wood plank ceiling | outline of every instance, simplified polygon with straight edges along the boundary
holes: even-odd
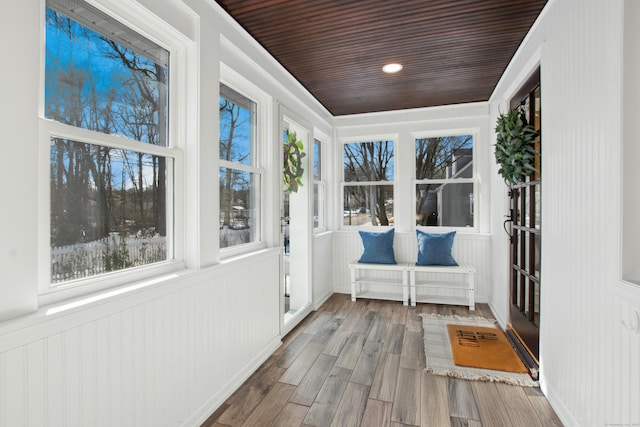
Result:
[[[487,100],[513,55],[548,0],[284,0],[216,0],[220,5],[335,116],[351,114],[455,104]],[[384,74],[380,69],[387,62],[400,62],[404,68],[398,74]]]

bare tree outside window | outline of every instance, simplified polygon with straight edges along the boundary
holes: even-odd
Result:
[[[168,71],[168,52],[131,31],[122,35],[122,39],[141,40],[142,44],[151,45],[160,56],[151,58],[112,40],[102,32],[99,24],[83,25],[75,19],[88,23],[100,21],[95,16],[115,22],[90,6],[83,4],[83,16],[64,13],[64,3],[50,0],[46,12],[45,117],[63,124],[103,134],[118,135],[130,149],[84,142],[81,138],[52,137],[50,143],[50,168],[51,284],[166,260],[168,256],[167,245],[167,180],[168,158],[157,154],[158,150],[145,151],[138,143],[167,147]]]
[[[394,223],[393,211],[394,207],[393,189],[394,171],[394,141],[382,140],[381,141],[348,143],[344,145],[344,225],[359,225],[388,226]]]
[[[473,135],[459,135],[441,137],[419,138],[415,140],[416,160],[416,225],[423,226],[449,226],[462,227],[473,226],[474,209],[473,156]]]
[[[256,228],[258,214],[257,201],[260,185],[260,172],[256,164],[256,103],[225,85],[221,85],[221,96],[219,102],[220,124],[220,140],[219,144],[220,160],[220,247],[224,248],[253,242],[257,239]]]

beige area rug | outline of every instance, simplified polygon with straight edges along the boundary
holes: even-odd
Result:
[[[532,387],[538,387],[539,383],[535,381],[526,373],[517,373],[461,366],[457,366],[454,361],[450,343],[447,325],[451,324],[487,327],[496,327],[495,320],[478,317],[448,316],[433,314],[421,313],[423,324],[423,338],[426,362],[426,371],[438,375],[470,380],[501,382],[513,385]]]

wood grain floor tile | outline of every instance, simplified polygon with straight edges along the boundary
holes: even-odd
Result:
[[[384,401],[393,402],[398,378],[399,362],[400,358],[400,354],[387,353],[383,352],[379,361],[371,388],[370,394],[370,398]]]
[[[391,417],[392,403],[373,399],[368,399],[363,416],[361,424],[362,427],[369,426],[386,427],[390,425]]]
[[[382,351],[387,352],[398,354],[401,354],[402,350],[402,346],[404,341],[404,337],[405,329],[404,325],[392,323],[388,329],[385,339]]]
[[[447,377],[439,376],[422,371],[421,376],[421,417],[422,427],[437,427],[446,426],[450,419]]]
[[[508,413],[506,410],[495,410],[500,406],[502,401],[496,387],[496,383],[476,381],[471,381],[471,385],[482,424],[498,427],[512,427],[513,425]]]
[[[296,387],[286,384],[280,383],[276,383],[270,391],[241,426],[244,427],[263,427],[273,422],[284,406]]]
[[[299,427],[302,423],[310,407],[291,403],[286,403],[281,411],[272,423],[267,425],[269,427]]]
[[[291,397],[290,402],[296,403],[302,405],[311,406],[317,395],[331,371],[337,358],[338,357],[320,354],[313,365],[309,370],[307,374],[301,382]]]
[[[392,417],[392,421],[419,426],[421,414],[421,370],[409,369],[400,367],[398,374],[397,385],[393,402]]]
[[[348,340],[351,334],[351,333],[344,328],[344,324],[343,327],[339,328],[332,336],[326,344],[323,353],[328,355],[335,356],[339,356]]]
[[[322,427],[330,426],[334,414],[339,404],[350,378],[352,371],[344,368],[334,367],[317,396],[314,402],[310,408],[303,422],[311,426]]]
[[[281,367],[288,368],[311,340],[315,335],[304,333],[300,333],[287,347],[280,355],[274,363]]]
[[[404,336],[403,346],[400,361],[400,367],[411,369],[425,369],[425,362],[423,338],[423,333],[419,332],[406,330]]]
[[[362,352],[366,337],[361,334],[353,332],[350,336],[347,341],[336,362],[335,366],[353,370]]]
[[[294,385],[298,385],[302,380],[316,360],[324,347],[323,343],[309,342],[296,359],[278,381]]]
[[[286,369],[273,365],[263,371],[259,371],[253,374],[226,402],[228,407],[219,417],[217,421],[228,426],[238,426],[242,424],[256,407],[264,398],[275,384],[278,378],[282,376]]]
[[[339,404],[332,420],[331,427],[345,427],[360,426],[367,401],[367,397],[369,393],[369,387],[365,385],[350,382],[348,383],[343,396]]]
[[[383,316],[378,313],[367,337],[367,340],[380,342],[381,344],[385,340],[390,324],[390,317]]]
[[[382,343],[377,341],[371,341],[367,340],[364,345],[362,351],[353,371],[351,382],[370,386],[373,381],[377,367],[382,345]]]
[[[495,383],[499,399],[503,401],[507,399],[510,401],[509,407],[505,409],[513,426],[514,425],[526,425],[529,427],[543,427],[543,426],[538,417],[534,408],[527,397],[522,387],[513,386],[501,383]]]
[[[475,399],[473,390],[471,386],[471,381],[461,380],[462,379],[448,378],[448,385],[449,409],[452,417],[456,417],[466,419],[480,420],[480,417]]]

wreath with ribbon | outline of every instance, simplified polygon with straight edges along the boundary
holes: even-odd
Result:
[[[283,180],[285,189],[288,193],[297,192],[299,187],[303,186],[302,179],[304,171],[302,164],[302,159],[307,155],[303,151],[303,145],[301,141],[297,139],[295,132],[290,132],[286,131],[286,141],[283,142]]]

